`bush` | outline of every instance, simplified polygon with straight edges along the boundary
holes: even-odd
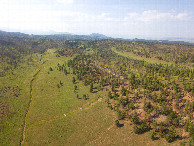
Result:
[[[194,145],[194,124],[192,123],[191,123],[188,130],[189,132],[190,138],[191,136],[190,145]]]
[[[192,138],[193,136],[194,138],[194,124],[192,123],[190,123],[189,130],[188,128],[189,134]]]
[[[175,129],[174,125],[173,127],[172,125],[169,129],[168,133],[165,135],[165,139],[169,142],[173,142],[176,138],[177,137]]]
[[[76,83],[75,77],[73,77],[72,81],[75,85],[75,81]]]
[[[116,120],[115,123],[116,126],[119,127],[120,127],[120,125],[119,120]]]
[[[185,146],[185,143],[187,142],[183,141],[181,143],[180,141],[180,146]]]
[[[155,140],[155,132],[152,132],[151,135],[151,139],[154,140]]]
[[[131,123],[132,122],[135,124],[139,124],[139,118],[137,114],[137,112],[135,112],[131,119]]]
[[[53,70],[50,66],[49,71],[53,71]]]
[[[134,126],[134,132],[137,134],[141,134],[146,132],[150,130],[151,128],[151,126],[145,122],[141,123],[139,126],[137,125]]]
[[[108,96],[111,100],[112,98],[112,94],[110,90],[108,93]]]
[[[83,94],[83,99],[86,100],[87,100],[86,94]]]
[[[123,111],[117,110],[117,116],[118,120],[119,120],[123,119],[124,115],[123,116]]]

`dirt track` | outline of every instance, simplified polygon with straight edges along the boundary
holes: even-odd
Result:
[[[23,145],[25,137],[26,125],[26,121],[29,110],[31,105],[32,99],[32,94],[33,86],[33,82],[36,78],[36,77],[39,73],[41,70],[41,69],[37,71],[33,76],[32,80],[30,82],[30,99],[28,109],[26,113],[25,118],[23,132],[23,137],[21,142],[21,146]]]

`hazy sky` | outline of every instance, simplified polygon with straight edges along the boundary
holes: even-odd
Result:
[[[194,38],[194,0],[0,0],[0,29],[7,31],[17,31],[36,34],[44,33],[67,32],[78,34],[82,34],[101,33],[109,36],[116,37],[133,38],[137,37],[142,38],[158,38],[179,37]]]

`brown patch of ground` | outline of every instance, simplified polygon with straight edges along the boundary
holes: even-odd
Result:
[[[166,120],[166,116],[162,115],[159,116],[159,117],[155,119],[157,123],[158,121],[158,123],[161,122],[165,122]]]

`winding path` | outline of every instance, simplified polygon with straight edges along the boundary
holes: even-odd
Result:
[[[91,107],[95,104],[99,102],[103,99],[103,96],[100,96],[98,97],[87,104],[83,106],[78,109],[66,114],[61,115],[50,118],[46,120],[42,120],[34,123],[31,125],[31,127],[34,126],[48,122],[49,122],[62,118],[69,116],[70,116],[85,109],[89,109]]]
[[[30,82],[30,99],[29,104],[25,117],[24,125],[23,132],[23,137],[21,142],[21,146],[23,145],[25,137],[26,126],[26,122],[28,113],[31,106],[32,98],[32,92],[33,86],[33,82],[36,78],[36,77],[39,73],[41,70],[40,68],[33,76],[32,80]]]

